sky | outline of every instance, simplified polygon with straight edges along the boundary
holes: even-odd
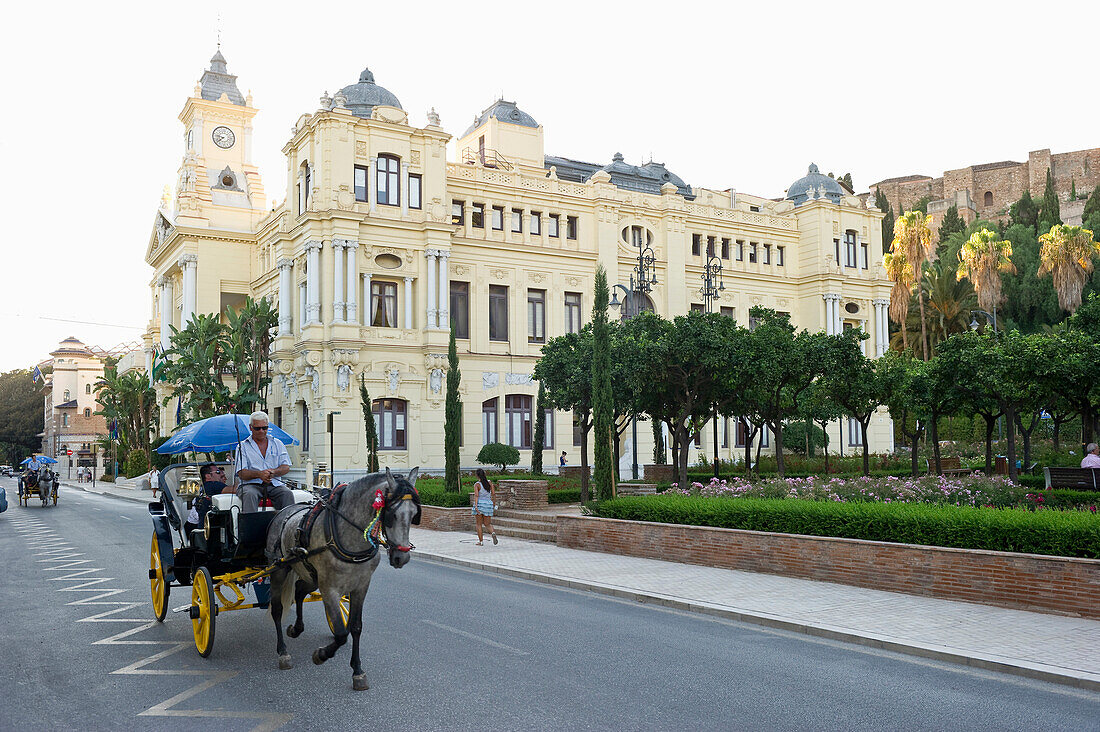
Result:
[[[1090,87],[1098,59],[1090,36],[1072,37],[1073,30],[1098,27],[1100,2],[935,2],[909,3],[773,2],[482,2],[478,3],[266,2],[187,2],[22,2],[5,10],[0,150],[6,173],[0,176],[4,283],[0,291],[0,371],[33,367],[69,335],[104,349],[139,339],[149,322],[151,269],[143,259],[162,189],[174,185],[184,143],[178,115],[220,41],[228,67],[258,109],[252,147],[270,202],[285,198],[286,166],[281,151],[298,116],[318,110],[320,96],[355,82],[364,67],[399,98],[413,125],[423,126],[433,106],[449,134],[460,135],[479,112],[503,95],[543,124],[546,153],[605,164],[618,151],[631,163],[659,161],[690,184],[776,198],[814,162],[825,172],[851,173],[858,192],[884,178],[919,173],[931,175],[977,163],[1027,159],[1028,151],[1048,148],[1057,153],[1100,146],[1100,99]]]

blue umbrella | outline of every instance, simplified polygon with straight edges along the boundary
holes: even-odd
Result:
[[[50,464],[56,464],[58,461],[55,459],[42,455],[38,455],[37,459],[39,463]],[[31,462],[32,458],[27,456],[19,465],[25,465]]]
[[[249,415],[235,414],[226,414],[208,418],[192,423],[181,428],[167,441],[156,449],[158,453],[175,455],[186,452],[223,452],[236,449],[238,443],[250,437]],[[270,423],[268,435],[287,445],[297,445],[299,441],[278,427]]]

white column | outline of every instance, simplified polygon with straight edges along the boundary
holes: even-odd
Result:
[[[358,323],[357,298],[357,285],[359,278],[357,264],[357,256],[358,242],[354,240],[345,240],[346,260],[346,280],[347,284],[346,303],[346,323]]]
[[[882,299],[874,299],[876,330],[876,354],[879,358],[884,355],[888,347],[889,334],[888,321],[888,300]]]
[[[409,166],[407,162],[403,161],[401,163],[401,195],[400,195],[402,210],[402,215],[405,216],[408,214],[408,179],[409,175],[408,172]]]
[[[369,209],[372,214],[375,212],[377,200],[377,157],[371,157],[369,160],[368,183],[368,189]]]
[[[406,329],[413,329],[413,291],[412,287],[413,277],[404,277],[405,286],[404,293],[405,304],[404,313],[404,320],[403,327]]]
[[[429,249],[425,253],[427,264],[427,312],[426,329],[435,329],[437,326],[437,320],[438,310],[436,300],[436,268],[437,250]]]
[[[181,330],[190,321],[196,311],[197,289],[197,256],[193,254],[185,254],[176,262],[183,272],[182,310],[180,324]]]
[[[345,318],[344,293],[345,278],[344,273],[344,240],[340,239],[332,239],[333,263],[334,263],[333,274],[333,323],[343,322]]]
[[[304,173],[300,167],[299,169],[297,179],[297,186],[298,198],[297,211],[295,211],[295,215],[299,215],[305,212],[305,202],[307,193],[305,186],[305,178]]]
[[[830,294],[823,294],[824,310],[824,327],[826,335],[833,335],[833,320],[831,303],[832,303]]]
[[[308,306],[308,296],[307,292],[308,288],[307,281],[298,285],[299,293],[299,333],[307,320]]]
[[[160,324],[160,340],[162,348],[166,351],[170,348],[171,324],[171,316],[173,309],[173,292],[172,281],[170,277],[164,275],[160,282],[161,287],[160,304],[161,323]]]
[[[305,321],[306,325],[320,323],[321,314],[319,284],[321,241],[307,241],[305,246],[307,254],[306,288],[307,296],[307,309]]]
[[[153,348],[144,348],[145,358],[146,374],[148,378],[152,379],[153,357]]]
[[[834,334],[839,336],[843,331],[840,308],[840,294],[833,294],[833,301],[834,327]]]
[[[364,306],[363,323],[369,327],[371,324],[371,319],[373,315],[372,306],[372,274],[368,273],[363,275],[363,298]]]
[[[438,301],[438,328],[445,330],[449,330],[449,282],[448,267],[449,251],[441,250],[438,254],[438,275],[439,281],[438,286],[439,292]]]
[[[278,336],[291,335],[292,311],[292,273],[293,261],[288,258],[280,258],[277,263],[277,267],[279,274],[279,292],[278,303],[279,311]]]

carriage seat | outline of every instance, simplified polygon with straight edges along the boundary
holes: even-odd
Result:
[[[243,503],[240,497],[235,494],[216,494],[211,497],[213,510],[230,511],[234,508],[237,510],[232,513],[232,528],[234,536],[240,536],[238,515],[243,509]],[[298,489],[291,489],[295,504],[311,504],[315,498],[310,492]],[[269,506],[260,508],[260,512],[274,512],[274,508]]]

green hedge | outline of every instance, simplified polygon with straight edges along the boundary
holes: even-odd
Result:
[[[647,497],[626,497],[590,504],[594,515],[610,518],[819,536],[827,536],[889,542],[1088,558],[1100,558],[1100,515],[1085,511],[1038,511],[877,502],[853,503],[799,500],[742,498],[736,499],[660,495]]]

